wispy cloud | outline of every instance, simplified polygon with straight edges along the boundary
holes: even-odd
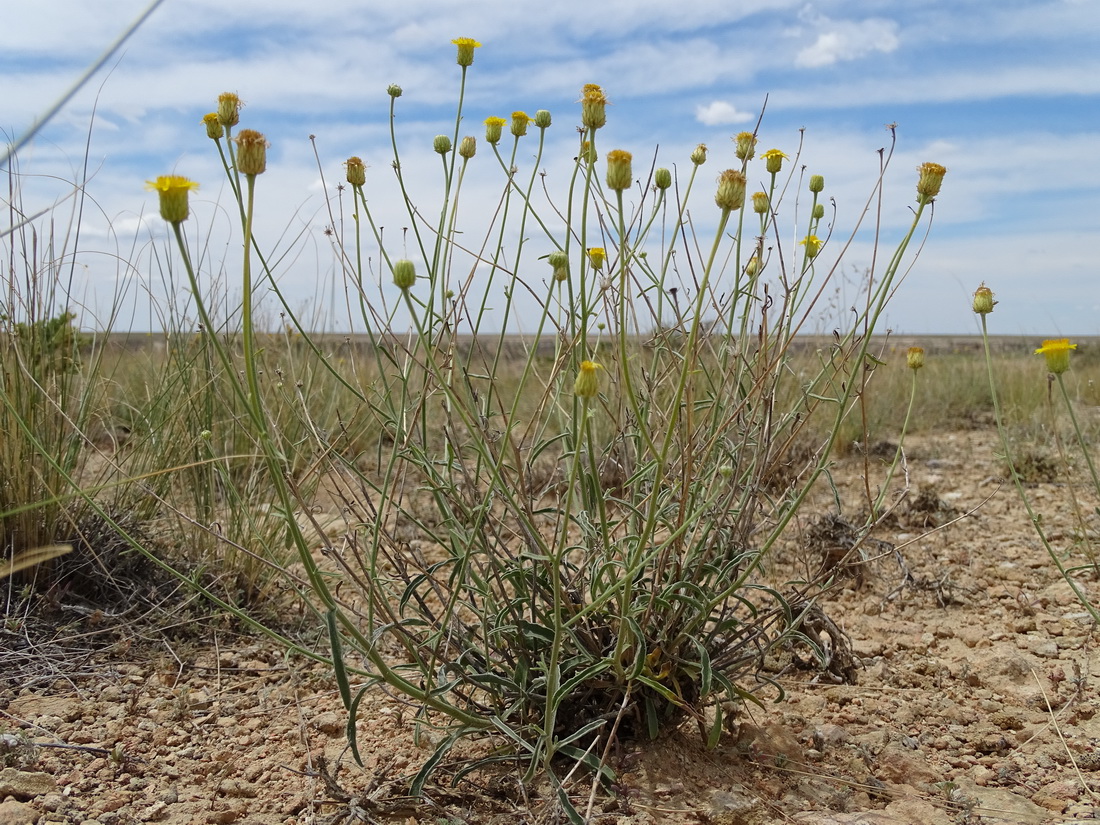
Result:
[[[753,114],[738,110],[734,105],[726,101],[715,100],[708,104],[697,106],[695,111],[697,120],[705,125],[716,125],[737,124],[747,122],[754,118]]]
[[[898,25],[895,21],[878,18],[871,18],[859,21],[834,21],[822,16],[814,16],[809,25],[810,33],[817,33],[813,44],[800,50],[795,59],[796,66],[814,68],[829,66],[838,62],[857,60],[873,52],[888,53],[895,51],[899,47]]]

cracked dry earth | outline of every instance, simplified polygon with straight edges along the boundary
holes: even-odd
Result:
[[[907,445],[912,501],[877,535],[886,551],[824,599],[822,609],[848,634],[860,663],[855,684],[826,684],[806,670],[781,673],[787,700],[745,710],[715,750],[705,750],[691,724],[645,744],[625,744],[615,763],[617,785],[596,795],[590,821],[607,825],[634,823],[868,823],[1026,823],[1100,821],[1100,671],[1095,630],[1039,544],[1015,492],[1001,483],[994,433],[981,431],[913,438]],[[523,787],[507,773],[429,787],[424,801],[402,798],[402,788],[430,752],[429,743],[414,744],[408,710],[379,692],[362,700],[360,741],[366,769],[357,768],[345,751],[343,711],[332,678],[321,666],[286,657],[274,644],[207,617],[207,626],[182,639],[163,632],[120,627],[107,645],[38,672],[0,672],[0,744],[6,768],[0,773],[0,823],[338,823],[526,823],[558,821],[545,787]],[[1067,547],[1075,534],[1066,484],[1048,481],[1029,488],[1057,547]],[[839,461],[835,478],[846,503],[858,501],[863,459],[852,455]],[[775,558],[775,565],[795,570],[810,563],[791,547]],[[814,515],[830,511],[831,492],[810,506],[802,535],[809,535]],[[579,809],[588,808],[589,780],[580,778],[572,787]],[[0,636],[0,653],[13,651],[19,635],[6,628]],[[78,624],[67,632],[93,640],[95,629]],[[1100,583],[1083,576],[1081,586],[1100,599]],[[1085,512],[1097,504],[1080,492]]]

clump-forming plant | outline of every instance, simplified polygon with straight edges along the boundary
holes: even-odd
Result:
[[[462,137],[464,88],[478,42],[459,38],[461,85],[453,130],[432,143],[441,161],[443,199],[430,210],[413,205],[395,134],[392,167],[411,231],[400,255],[382,232],[364,161],[347,159],[355,242],[337,249],[358,326],[369,340],[357,363],[338,367],[303,327],[300,348],[336,378],[347,418],[369,411],[381,433],[369,452],[342,450],[338,431],[314,427],[311,466],[293,469],[287,456],[301,453],[277,423],[259,358],[253,293],[260,283],[278,289],[252,239],[253,211],[266,163],[264,135],[237,127],[239,100],[228,94],[205,120],[238,198],[245,242],[239,347],[211,335],[217,370],[242,377],[235,390],[275,491],[271,511],[283,515],[312,601],[328,626],[334,671],[350,715],[351,742],[362,693],[380,682],[419,707],[418,723],[439,729],[438,747],[414,783],[414,791],[457,740],[492,736],[505,748],[492,754],[559,777],[561,760],[581,761],[604,772],[610,744],[619,736],[655,733],[686,718],[695,719],[711,744],[720,738],[729,704],[754,699],[764,683],[760,664],[773,646],[799,639],[827,660],[821,637],[803,627],[816,592],[810,584],[768,582],[764,564],[826,469],[836,435],[874,371],[869,338],[898,282],[910,240],[929,214],[946,170],[934,162],[921,165],[913,220],[883,269],[871,273],[848,330],[837,330],[810,370],[791,368],[798,342],[840,262],[824,263],[829,246],[822,176],[801,177],[797,163],[775,148],[758,155],[756,132],[734,138],[733,165],[702,193],[708,149],[700,144],[679,176],[665,168],[638,170],[630,151],[597,149],[608,102],[600,86],[582,90],[580,144],[566,180],[540,180],[551,113],[487,118],[481,157],[475,137]],[[313,503],[300,494],[302,474],[326,475],[349,521],[346,535],[319,556],[303,528]],[[215,330],[191,266],[183,228],[193,181],[169,175],[153,183],[191,277],[200,321]],[[474,174],[497,178],[500,198],[491,204],[463,200],[464,183]],[[778,215],[799,228],[794,238],[778,231]],[[389,87],[391,124],[403,91]],[[302,396],[300,411],[308,425],[313,399]]]

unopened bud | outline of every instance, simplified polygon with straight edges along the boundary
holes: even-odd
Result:
[[[723,171],[718,180],[718,187],[715,197],[715,201],[719,208],[725,211],[731,211],[739,209],[744,205],[746,190],[746,178],[740,171],[731,169]]]
[[[705,163],[707,154],[707,145],[700,143],[691,154],[690,159],[694,165],[699,166]]]
[[[400,259],[393,262],[393,283],[399,288],[404,291],[411,289],[415,283],[416,279],[415,264],[410,260],[404,259]]]
[[[750,160],[754,157],[757,138],[752,132],[745,131],[740,133],[733,139],[736,145],[735,150],[735,156],[744,161]]]
[[[630,188],[633,182],[632,167],[632,154],[624,150],[616,150],[609,151],[607,158],[607,185],[611,190],[620,191]]]
[[[445,155],[451,150],[452,146],[451,139],[445,135],[438,135],[433,140],[433,151],[441,155]]]
[[[666,190],[672,186],[672,176],[670,170],[662,167],[655,170],[654,175],[654,183],[657,188],[661,190]]]
[[[758,214],[764,214],[768,213],[770,208],[769,199],[767,193],[759,191],[752,195],[753,211]]]
[[[237,164],[239,172],[247,176],[253,176],[263,173],[266,168],[266,148],[270,145],[263,134],[253,129],[243,129],[234,140],[238,145]]]
[[[533,121],[536,127],[543,129],[550,127],[552,120],[551,113],[547,110],[541,109],[536,111]]]
[[[346,162],[346,180],[354,187],[362,187],[365,183],[365,174],[366,166],[359,156],[351,156]]]
[[[992,290],[985,285],[984,281],[974,293],[972,306],[973,310],[976,314],[985,315],[991,313],[996,303]]]
[[[583,399],[590,399],[596,397],[599,392],[599,383],[598,370],[603,368],[598,364],[587,360],[582,362],[575,382],[574,391],[575,395]]]
[[[476,139],[471,136],[466,136],[461,140],[458,151],[459,156],[467,160],[475,156],[476,152]]]
[[[822,175],[812,175],[809,180],[809,191],[815,193],[820,193],[824,188],[824,179]]]

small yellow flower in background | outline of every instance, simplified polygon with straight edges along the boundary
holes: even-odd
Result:
[[[224,128],[219,119],[218,113],[212,112],[203,116],[202,121],[206,128],[207,135],[210,139],[217,140],[224,136]]]
[[[452,149],[452,143],[450,138],[445,135],[438,135],[433,140],[433,151],[441,155],[446,155]]]
[[[461,140],[458,151],[459,156],[467,160],[475,156],[476,152],[476,139],[471,136],[466,136]]]
[[[243,129],[234,140],[238,146],[237,165],[239,171],[243,174],[253,176],[263,173],[266,168],[266,148],[270,145],[262,133],[251,129]]]
[[[176,175],[159,176],[155,181],[146,181],[147,189],[158,192],[160,212],[163,219],[170,223],[177,224],[187,219],[189,215],[189,207],[188,198],[190,190],[199,189],[199,184],[185,177]]]
[[[547,110],[541,109],[536,111],[533,121],[537,128],[544,129],[549,128],[552,123],[552,114]]]
[[[393,262],[393,283],[403,291],[407,291],[414,286],[416,279],[415,265],[413,261],[406,259],[400,259]]]
[[[724,211],[731,211],[739,209],[744,205],[746,193],[746,179],[744,174],[737,170],[730,169],[722,172],[718,180],[718,187],[715,197],[716,204]]]
[[[819,193],[823,191],[824,187],[824,179],[822,175],[811,175],[809,182],[809,191],[813,193]]]
[[[217,114],[219,121],[223,126],[230,127],[237,125],[239,121],[239,111],[243,104],[239,97],[236,93],[225,92],[219,95],[218,100],[218,109]]]
[[[504,118],[491,116],[484,121],[486,128],[486,140],[489,144],[494,145],[498,143],[502,134],[502,128],[507,122]]]
[[[805,246],[806,256],[810,259],[816,258],[820,251],[823,245],[823,241],[814,235],[807,235],[807,237],[801,241],[799,241],[799,245]]]
[[[474,58],[474,49],[481,47],[481,43],[472,38],[464,37],[460,37],[451,41],[457,48],[457,64],[463,67],[467,67],[473,64]]]
[[[1050,373],[1058,375],[1068,371],[1070,364],[1070,350],[1076,349],[1077,344],[1069,344],[1069,339],[1051,339],[1043,341],[1043,346],[1035,351],[1035,354],[1043,354],[1046,359],[1047,368]]]
[[[600,86],[596,84],[586,84],[583,89],[581,98],[582,108],[582,125],[589,129],[598,129],[606,125],[606,108],[608,101]]]
[[[924,366],[925,362],[925,350],[921,347],[910,347],[907,351],[907,367],[913,370],[918,370]]]
[[[581,364],[576,380],[574,390],[575,395],[584,399],[590,399],[596,397],[599,392],[599,382],[598,371],[602,366],[592,361],[585,360]]]
[[[932,200],[939,194],[943,180],[948,169],[938,163],[927,162],[918,167],[919,177],[917,187],[918,196],[916,201],[922,205]]]
[[[781,169],[783,160],[789,157],[777,149],[771,149],[760,155],[766,162],[766,170],[772,174],[777,174]]]
[[[511,126],[511,133],[516,137],[521,137],[527,134],[528,125],[532,120],[524,111],[516,111],[512,113]]]
[[[606,253],[604,248],[598,247],[588,248],[588,254],[592,268],[597,271],[601,271],[606,258]]]
[[[736,145],[735,151],[736,157],[741,160],[746,161],[752,159],[755,154],[755,147],[757,142],[757,138],[752,132],[744,131],[735,136],[733,139]]]
[[[973,296],[973,302],[972,306],[973,310],[976,314],[985,315],[991,313],[996,303],[994,299],[994,293],[983,282],[975,292]]]
[[[672,175],[669,169],[662,167],[654,170],[654,185],[660,190],[666,190],[672,186]]]
[[[769,200],[767,193],[759,191],[752,194],[753,211],[758,214],[766,214],[769,210],[770,207]]]
[[[708,150],[706,144],[700,143],[697,146],[690,156],[690,159],[694,165],[699,166],[705,163]]]
[[[366,165],[359,156],[353,156],[348,158],[345,164],[346,168],[346,180],[354,187],[362,187],[365,183],[365,175]]]
[[[609,188],[616,191],[620,191],[630,188],[633,182],[632,167],[632,153],[617,149],[609,152],[607,156],[607,173],[606,180]]]

